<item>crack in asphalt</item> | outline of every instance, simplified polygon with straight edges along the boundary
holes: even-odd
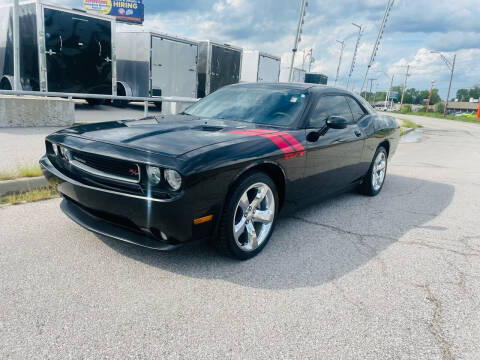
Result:
[[[457,254],[463,256],[467,257],[471,257],[480,256],[480,252],[470,253],[468,253],[460,251],[454,249],[450,249],[439,245],[434,245],[430,243],[417,241],[398,241],[399,244],[417,246],[429,248],[435,250],[441,250]]]
[[[290,216],[289,218],[307,223],[313,225],[322,227],[333,231],[341,234],[345,234],[353,236],[357,238],[359,244],[370,253],[367,254],[363,253],[357,245],[353,241],[352,243],[361,254],[368,256],[373,255],[374,260],[378,262],[380,266],[383,276],[387,277],[387,267],[385,263],[374,246],[370,245],[366,240],[366,238],[379,238],[386,239],[392,241],[397,241],[396,238],[382,235],[374,234],[362,234],[347,230],[334,226],[321,223],[311,220],[307,219],[297,216]]]
[[[415,284],[415,286],[424,290],[427,296],[427,300],[431,302],[434,306],[434,313],[432,319],[430,323],[430,330],[437,342],[442,353],[442,358],[445,360],[450,360],[454,359],[453,354],[452,356],[451,346],[446,339],[443,330],[441,326],[443,314],[443,307],[442,303],[433,293],[430,288],[428,284],[423,285]]]
[[[346,292],[338,283],[335,276],[335,272],[332,268],[331,270],[330,283],[336,290],[344,300],[353,305],[359,310],[367,314],[369,313],[367,309],[364,305],[363,303],[359,302],[356,301],[349,296]]]

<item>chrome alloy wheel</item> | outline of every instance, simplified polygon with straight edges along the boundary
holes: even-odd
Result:
[[[372,178],[371,180],[374,191],[378,191],[381,187],[383,183],[385,178],[387,161],[385,152],[381,151],[380,151],[377,156],[374,162],[373,167],[372,174]]]
[[[255,183],[246,190],[240,198],[236,208],[233,220],[233,230],[234,238],[238,246],[244,251],[252,251],[258,248],[265,240],[268,236],[271,230],[275,215],[275,198],[270,187],[264,183]]]

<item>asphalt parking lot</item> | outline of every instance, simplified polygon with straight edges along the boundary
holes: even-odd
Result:
[[[94,235],[70,221],[59,209],[60,199],[0,208],[0,358],[24,359],[31,358],[77,358],[310,359],[479,359],[480,348],[480,125],[416,117],[414,121],[424,125],[420,142],[402,143],[390,163],[385,187],[379,196],[372,198],[350,193],[319,203],[280,221],[270,242],[261,254],[250,261],[239,262],[219,256],[206,245],[196,244],[168,253],[155,252]]]

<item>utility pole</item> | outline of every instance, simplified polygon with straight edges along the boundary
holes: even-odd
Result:
[[[309,72],[310,70],[310,69],[312,61],[312,53],[313,49],[311,47],[308,51],[308,52],[303,51],[303,57],[302,66],[302,70],[304,70],[305,62],[305,60],[308,56],[310,64],[309,67]]]
[[[361,90],[361,93],[366,84],[367,80],[368,73],[370,69],[373,64],[382,38],[386,23],[388,19],[389,14],[394,3],[394,0],[388,0],[387,6],[386,6],[382,21],[376,41],[374,46],[372,52],[367,68],[364,78]]]
[[[429,111],[429,108],[432,94],[433,88],[435,81],[436,80],[432,80],[431,83],[431,87],[430,89],[428,98],[426,108],[426,113],[430,112]]]
[[[316,60],[315,59],[312,55],[310,56],[309,65],[308,72],[311,72],[311,67],[312,63]],[[313,53],[313,48],[312,51]]]
[[[13,90],[17,91],[21,90],[20,75],[20,48],[19,25],[19,0],[14,0],[13,3],[13,44],[14,66],[14,79]]]
[[[292,80],[293,69],[294,63],[295,55],[298,49],[298,44],[301,40],[302,28],[303,23],[304,25],[304,18],[306,14],[306,8],[308,4],[307,0],[302,0],[301,9],[298,23],[296,35],[294,43],[294,46],[292,50],[292,55],[289,74],[289,82],[293,81]]]
[[[388,90],[386,94],[385,103],[385,109],[387,109],[388,99],[389,101],[391,91],[392,89],[394,79],[394,75],[396,74],[392,74],[390,85]]]
[[[407,65],[407,68],[403,85],[401,100],[400,107],[400,111],[403,105],[404,97],[406,89],[407,79],[409,75],[409,71],[410,65]]]
[[[336,74],[335,82],[334,86],[336,86],[339,75],[340,67],[341,67],[341,63],[343,55],[344,47],[345,47],[345,43],[344,39],[343,41],[336,40],[337,42],[341,44],[341,49],[339,59],[339,61]]]
[[[431,53],[435,53],[439,54],[442,59],[450,70],[450,78],[448,90],[443,113],[444,117],[446,115],[449,99],[451,88],[456,59],[456,54],[454,54],[453,61],[453,63],[449,63],[451,62],[440,52],[436,51],[431,51]]]
[[[360,41],[361,37],[363,33],[362,25],[358,25],[354,23],[351,24],[353,25],[359,29],[358,36],[357,34],[357,39],[353,55],[350,69],[349,74],[347,79],[347,83],[346,87],[348,91],[348,89],[349,84],[355,65],[356,57]]]
[[[373,78],[367,80],[370,81],[370,86],[369,97],[367,98],[371,99],[372,89],[373,85],[373,81],[378,80],[376,79],[371,79]],[[375,99],[374,100],[375,102]]]

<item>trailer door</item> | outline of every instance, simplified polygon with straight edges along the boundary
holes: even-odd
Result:
[[[280,66],[280,60],[272,58],[268,56],[260,55],[259,59],[258,82],[279,82]]]
[[[152,57],[151,61],[152,67],[152,96],[169,96],[196,97],[197,93],[197,57],[198,45],[168,39],[160,37],[152,36]]]
[[[211,54],[211,62],[210,93],[215,91],[224,86],[239,82],[240,72],[241,52],[237,50],[226,48],[220,46],[212,45]]]
[[[111,33],[111,23],[105,20],[89,17],[55,9],[45,8],[44,13],[46,62],[47,70],[47,91],[100,94],[112,94]]]

